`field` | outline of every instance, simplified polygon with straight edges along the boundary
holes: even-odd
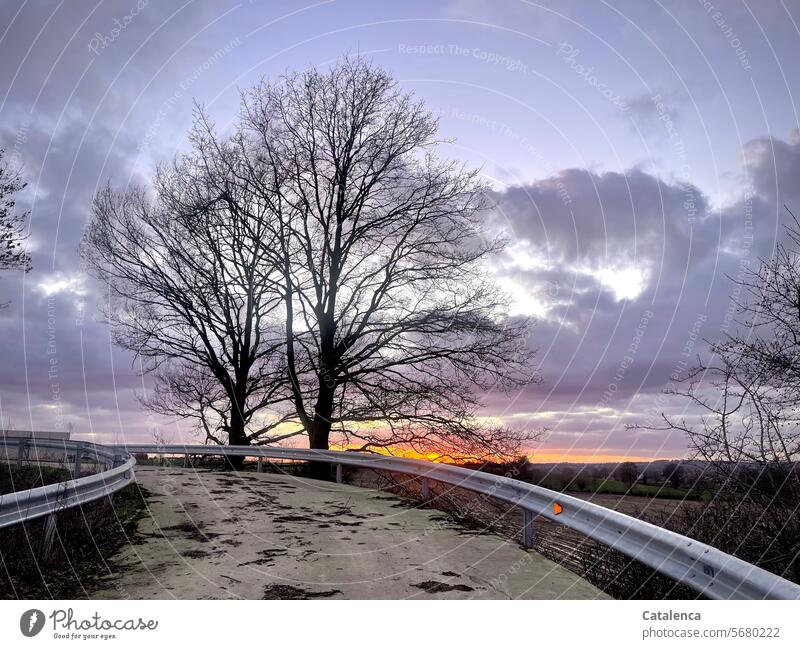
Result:
[[[538,485],[557,491],[567,491],[579,494],[608,494],[623,495],[632,497],[677,499],[682,500],[687,499],[696,500],[700,499],[700,494],[692,490],[675,488],[661,485],[652,485],[637,483],[630,485],[614,478],[583,478],[569,482],[554,478],[538,481]]]

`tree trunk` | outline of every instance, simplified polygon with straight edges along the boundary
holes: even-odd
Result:
[[[324,419],[319,417],[316,417],[313,423],[309,439],[311,449],[329,450],[329,434],[331,426],[330,421]]]
[[[331,417],[333,410],[334,391],[333,387],[320,380],[320,387],[315,406],[315,414],[309,434],[309,445],[310,449],[329,450],[329,438],[331,427]],[[331,466],[323,462],[310,462],[310,477],[316,479],[331,480]]]
[[[317,414],[312,424],[311,430],[309,433],[309,445],[310,449],[328,450],[329,446],[329,436],[331,424],[329,419],[322,417]],[[314,479],[327,480],[331,480],[331,465],[325,462],[313,462],[309,462],[310,477]]]
[[[228,444],[240,446],[243,445],[250,445],[245,432],[245,424],[237,406],[234,403],[231,411],[231,415]],[[242,470],[245,458],[242,456],[228,457],[226,463],[226,467],[236,471]]]

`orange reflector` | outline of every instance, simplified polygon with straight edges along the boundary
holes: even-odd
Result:
[[[553,510],[555,515],[560,515],[563,511],[563,506],[558,503],[553,503]]]

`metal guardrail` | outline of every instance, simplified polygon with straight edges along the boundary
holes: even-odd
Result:
[[[55,531],[56,517],[61,511],[110,496],[134,481],[134,471],[135,459],[124,451],[111,447],[80,441],[56,440],[0,436],[0,447],[4,448],[6,461],[12,461],[11,450],[15,452],[13,459],[19,467],[34,453],[34,461],[41,459],[43,451],[52,454],[63,454],[63,458],[72,465],[74,479],[28,490],[0,495],[0,528],[6,527],[47,516],[40,548],[40,556],[44,557],[49,553]],[[100,472],[81,477],[82,465],[89,458],[105,468]]]
[[[428,461],[350,452],[270,447],[183,445],[126,445],[125,450],[129,453],[185,456],[187,463],[190,455],[259,458],[259,471],[261,459],[315,461],[335,465],[337,482],[342,480],[342,466],[352,466],[401,473],[421,478],[423,498],[429,498],[429,480],[462,488],[518,506],[524,511],[523,543],[527,548],[533,545],[533,516],[538,515],[562,524],[628,556],[714,599],[800,599],[800,586],[710,546],[638,519],[580,499],[510,478]]]

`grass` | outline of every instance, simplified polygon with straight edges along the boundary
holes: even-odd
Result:
[[[71,475],[67,469],[37,465],[24,465],[18,468],[11,464],[0,462],[0,495],[34,488],[56,483],[70,479]]]
[[[86,597],[93,585],[110,572],[108,562],[122,547],[135,541],[138,521],[146,512],[145,493],[140,486],[133,484],[114,494],[112,503],[107,499],[98,500],[83,507],[75,507],[58,514],[56,532],[51,554],[45,562],[40,559],[38,551],[44,523],[41,519],[0,530],[0,599],[76,599]],[[12,483],[19,491],[20,485],[41,486],[38,467],[24,467],[20,469],[3,467],[5,483]],[[47,473],[45,479],[58,476]]]

